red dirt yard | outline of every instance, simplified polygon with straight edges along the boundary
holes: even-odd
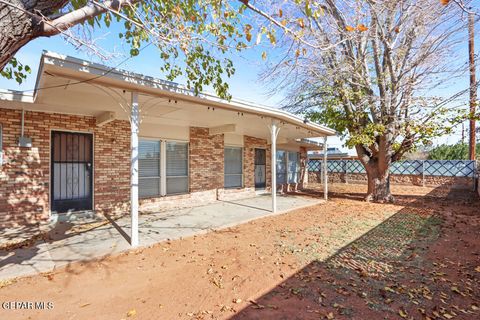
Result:
[[[394,187],[395,204],[373,204],[362,201],[366,187],[362,185],[334,185],[329,203],[258,220],[229,229],[165,243],[96,261],[73,264],[56,271],[1,284],[0,301],[44,301],[53,303],[53,308],[44,310],[6,310],[0,307],[0,319],[375,319],[480,319],[480,201],[474,192],[444,188]],[[321,192],[313,188],[309,195],[321,197]]]

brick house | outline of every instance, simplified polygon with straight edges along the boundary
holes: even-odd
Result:
[[[306,171],[307,151],[323,149],[327,136],[336,134],[333,130],[304,120],[284,111],[233,100],[226,101],[209,94],[197,95],[177,84],[52,53],[44,53],[41,58],[35,90],[32,94],[8,91],[0,92],[0,226],[38,222],[55,214],[88,210],[115,215],[130,212],[132,216],[132,245],[137,242],[138,211],[154,211],[255,196],[259,192],[272,192],[272,210],[275,211],[276,192],[302,188],[308,176]],[[311,141],[310,137],[324,137],[324,144]]]

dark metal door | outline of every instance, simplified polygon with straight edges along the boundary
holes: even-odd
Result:
[[[51,200],[51,207],[52,211],[61,212],[85,210],[92,210],[92,191],[93,187],[92,183],[93,161],[93,139],[91,134],[52,131],[51,138]]]
[[[266,185],[266,150],[264,149],[255,149],[255,188],[258,189],[265,189]]]

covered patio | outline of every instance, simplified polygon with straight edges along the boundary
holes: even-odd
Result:
[[[12,250],[0,250],[0,281],[22,276],[51,271],[59,267],[68,265],[72,263],[97,259],[101,259],[109,255],[122,252],[130,249],[131,220],[129,216],[118,219],[109,218],[100,220],[94,216],[73,214],[58,217],[58,220],[45,229],[45,233],[35,241],[25,247]],[[140,215],[138,219],[139,244],[144,247],[167,241],[201,234],[211,231],[223,229],[264,217],[272,215],[271,208],[272,199],[271,195],[265,194],[253,198],[231,201],[219,201],[208,205]],[[318,198],[295,195],[277,196],[277,214],[322,203],[324,200]],[[24,228],[12,228],[4,230],[0,239],[0,244],[4,245],[16,237],[24,238],[29,235]]]
[[[264,107],[257,104],[233,100],[228,101],[209,94],[202,93],[198,95],[178,84],[65,56],[47,52],[42,55],[34,96],[13,93],[0,95],[9,103],[1,105],[18,113],[7,112],[7,117],[15,117],[21,111],[21,139],[25,144],[18,146],[31,151],[35,157],[35,165],[40,167],[39,184],[36,199],[30,199],[31,185],[21,186],[26,190],[19,194],[13,187],[6,192],[8,198],[4,205],[12,216],[25,210],[20,206],[28,204],[33,216],[41,214],[51,218],[57,213],[85,210],[115,216],[130,212],[130,224],[122,217],[123,229],[132,247],[149,244],[148,237],[140,239],[142,224],[138,214],[146,209],[185,207],[181,201],[194,205],[212,203],[218,200],[234,200],[254,197],[258,191],[267,192],[271,195],[255,207],[263,207],[259,212],[275,213],[283,208],[277,201],[277,188],[288,191],[293,183],[295,191],[308,181],[307,151],[327,149],[327,136],[335,135],[335,131],[279,109]],[[237,154],[234,164],[239,171],[227,172],[227,149]],[[21,153],[12,146],[7,156],[10,164],[22,163],[15,158]],[[262,169],[262,176],[257,184],[257,169]],[[324,178],[326,201],[328,192],[326,174]],[[13,132],[20,131],[13,125],[5,129]],[[257,165],[257,150],[264,160]],[[16,172],[13,164],[10,173],[13,178]],[[279,160],[279,150],[284,153],[283,160]],[[285,168],[285,172],[277,172],[278,168]]]

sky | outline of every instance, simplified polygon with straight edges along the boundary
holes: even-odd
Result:
[[[78,49],[60,36],[56,36],[49,38],[41,38],[31,41],[16,54],[18,60],[31,67],[32,72],[22,84],[18,85],[14,80],[10,80],[0,77],[0,89],[25,90],[30,90],[34,88],[36,75],[42,51],[46,50],[104,64],[108,66],[115,66],[128,56],[128,47],[123,45],[117,35],[119,30],[117,25],[109,29],[97,29],[93,36],[97,45],[112,53],[116,53],[116,57],[102,62],[98,57],[90,55],[87,50]],[[259,74],[263,69],[264,63],[261,56],[265,48],[257,47],[231,56],[236,72],[228,81],[230,88],[230,94],[235,98],[273,107],[278,107],[285,93],[279,92],[270,95],[268,86],[259,79]],[[137,56],[130,59],[119,67],[123,69],[159,78],[165,78],[160,69],[160,63],[157,68],[154,63],[160,59],[157,49],[153,46],[149,46]],[[468,73],[461,77],[449,82],[429,94],[445,97],[448,97],[468,87],[469,83]],[[461,140],[461,126],[459,126],[454,134],[438,138],[434,141],[435,145],[444,143],[453,144]],[[346,149],[339,137],[329,138],[329,146],[336,147],[345,152],[355,155],[355,151]],[[468,47],[466,42],[459,52],[459,56],[465,58],[465,64],[468,60]],[[480,52],[480,37],[476,35],[476,53]],[[179,83],[185,83],[184,79],[180,78],[174,80]],[[465,95],[465,102],[468,102],[468,95]],[[476,33],[480,35],[480,30]],[[466,123],[465,128],[469,128]]]

